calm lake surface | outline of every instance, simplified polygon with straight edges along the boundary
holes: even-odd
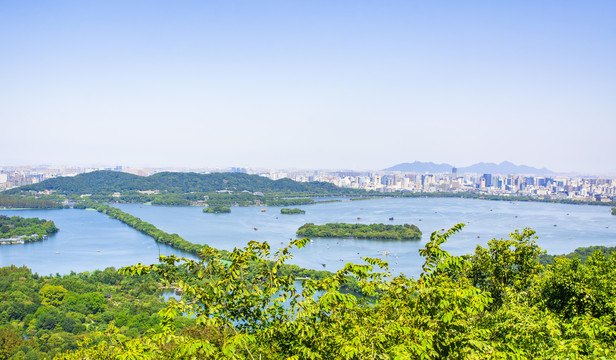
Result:
[[[153,239],[136,231],[130,227],[120,222],[95,211],[68,209],[63,210],[0,210],[0,215],[28,217],[36,217],[54,221],[60,231],[45,241],[18,245],[8,245],[0,246],[0,266],[5,266],[13,264],[20,266],[25,265],[41,275],[56,274],[67,274],[72,271],[79,272],[116,267],[116,268],[141,262],[149,264],[157,262],[159,251],[159,246]],[[176,251],[173,248],[160,244],[160,254],[168,255]]]
[[[283,247],[293,238],[298,227],[308,222],[319,224],[330,222],[403,224],[416,224],[424,233],[421,241],[387,241],[340,239],[315,239],[303,249],[294,252],[296,257],[289,262],[307,268],[334,271],[343,267],[346,262],[363,263],[362,256],[379,257],[388,261],[393,272],[416,276],[420,273],[423,260],[417,252],[427,242],[432,231],[446,229],[460,222],[468,224],[463,230],[448,241],[444,248],[452,254],[459,255],[472,252],[477,245],[486,245],[490,239],[506,237],[516,229],[529,227],[537,231],[539,245],[549,253],[558,254],[571,252],[577,247],[593,245],[616,246],[616,217],[611,215],[608,207],[593,206],[448,198],[381,199],[297,206],[307,212],[303,215],[280,215],[280,207],[265,207],[266,212],[262,212],[260,207],[233,207],[231,214],[204,214],[201,207],[170,207],[123,204],[113,205],[152,224],[167,232],[178,234],[189,241],[228,250],[245,246],[248,241],[268,241],[273,248]],[[61,231],[44,242],[0,247],[0,265],[25,264],[40,274],[77,272],[138,263],[156,263],[159,247],[152,239],[119,222],[97,212],[81,210],[0,210],[0,214],[52,219]],[[169,254],[177,251],[160,245],[160,254]]]

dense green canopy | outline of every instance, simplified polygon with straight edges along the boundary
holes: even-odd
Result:
[[[9,216],[0,215],[0,238],[9,238],[22,235],[29,236],[34,234],[41,236],[46,235],[50,235],[57,232],[59,229],[55,226],[54,222],[43,219],[35,218],[25,218],[17,216],[7,217]]]
[[[334,192],[339,194],[347,191],[332,184],[321,182],[296,182],[289,179],[271,180],[265,177],[240,173],[213,173],[209,174],[166,172],[162,172],[146,177],[121,172],[109,171],[97,171],[69,177],[60,177],[46,180],[40,183],[25,186],[7,191],[8,195],[30,190],[41,191],[46,189],[70,195],[90,194],[101,195],[111,194],[115,192],[158,190],[162,192],[180,193],[201,192],[213,192],[221,190],[260,192],[285,192],[289,193],[298,192],[323,193]]]
[[[230,207],[222,206],[210,206],[212,207],[207,207],[203,209],[203,212],[206,213],[214,213],[218,214],[223,213],[229,213],[231,212],[231,208]]]
[[[329,223],[324,225],[316,225],[312,223],[308,223],[301,226],[297,231],[297,235],[301,237],[338,238],[375,239],[398,240],[421,240],[422,233],[417,226],[408,224],[400,225],[368,224]]]

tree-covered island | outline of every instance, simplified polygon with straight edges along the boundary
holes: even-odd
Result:
[[[7,217],[9,216],[0,215],[0,244],[16,244],[25,243],[43,240],[47,236],[56,233],[59,229],[55,226],[54,222],[43,219],[35,218],[25,218],[17,216]]]
[[[203,210],[204,213],[213,213],[217,214],[226,213],[231,213],[231,211],[230,207],[224,206],[222,206],[218,205],[220,206],[215,206],[205,207]]]
[[[422,233],[417,226],[408,224],[400,225],[368,224],[329,223],[324,225],[316,225],[312,223],[306,223],[297,230],[297,235],[301,237],[340,238],[373,239],[396,240],[421,240]]]
[[[282,208],[281,210],[281,214],[286,214],[290,215],[299,214],[305,214],[305,210],[300,209],[296,208]]]
[[[615,207],[611,209],[611,213],[612,215],[616,215],[616,207]]]

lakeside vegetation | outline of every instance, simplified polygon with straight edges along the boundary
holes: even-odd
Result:
[[[14,238],[23,236],[22,241],[27,242],[38,241],[43,240],[44,236],[51,235],[59,231],[54,222],[48,220],[36,218],[25,218],[17,216],[7,217],[9,216],[0,215],[0,239]]]
[[[93,340],[57,356],[56,360],[99,359],[180,359],[195,358],[228,359],[362,359],[377,358],[434,359],[503,359],[614,358],[616,335],[616,287],[612,286],[616,271],[616,257],[596,252],[584,263],[577,259],[559,258],[546,268],[537,261],[543,252],[535,242],[534,231],[527,229],[513,232],[508,239],[491,240],[486,247],[478,246],[474,253],[462,256],[451,256],[441,246],[464,226],[460,224],[445,232],[435,232],[420,253],[424,260],[420,276],[416,279],[389,274],[387,262],[365,257],[366,265],[348,264],[333,276],[322,280],[306,280],[302,289],[296,289],[293,276],[281,275],[280,270],[290,252],[305,246],[307,239],[293,241],[290,246],[272,254],[267,243],[251,242],[246,248],[234,250],[227,262],[220,261],[214,249],[206,249],[201,260],[182,260],[176,257],[165,257],[162,264],[130,266],[121,271],[139,277],[157,275],[163,283],[175,283],[183,289],[182,302],[170,301],[159,313],[161,324],[137,339],[125,336],[115,327],[89,335]],[[350,276],[359,283],[362,296],[353,296],[340,291]],[[188,331],[176,323],[188,314],[198,323]],[[249,279],[244,276],[250,264],[256,264],[257,275]]]
[[[107,215],[111,218],[116,219],[130,226],[140,232],[151,237],[157,242],[161,243],[190,254],[197,255],[199,251],[205,245],[194,244],[183,239],[177,234],[170,234],[155,227],[155,226],[136,217],[111,206],[91,201],[85,201],[74,206],[75,209],[85,209],[90,208]]]
[[[282,208],[281,210],[281,214],[286,214],[290,215],[299,214],[305,214],[305,210],[300,209],[296,208]]]
[[[210,206],[212,207],[207,207],[203,209],[203,212],[206,213],[214,213],[218,214],[223,213],[231,213],[231,209],[229,207],[223,206]]]
[[[157,228],[153,225],[123,211],[117,208],[111,206],[90,201],[86,201],[74,206],[78,209],[85,209],[90,208],[107,215],[128,225],[140,232],[151,237],[157,242],[162,243],[185,253],[201,257],[204,251],[215,251],[220,260],[228,261],[232,255],[230,252],[211,248],[207,245],[195,244],[184,239],[177,234],[170,234]],[[333,276],[331,272],[300,268],[296,265],[285,264],[280,270],[281,275],[293,275],[301,278],[322,279]],[[345,288],[346,291],[353,292],[357,291],[355,282],[351,281]],[[250,271],[245,274],[248,278],[254,276],[254,269],[253,264],[250,264]]]
[[[301,237],[336,238],[376,239],[393,240],[421,240],[422,233],[417,226],[408,224],[400,225],[370,224],[371,225],[361,224],[335,223],[330,223],[323,225],[316,225],[313,223],[306,223],[297,230],[297,235]]]
[[[66,207],[56,201],[46,200],[36,198],[33,196],[22,196],[20,195],[16,196],[0,195],[0,208],[18,208],[41,209],[61,209]]]

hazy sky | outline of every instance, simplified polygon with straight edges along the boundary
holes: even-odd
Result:
[[[381,169],[401,162],[423,161],[446,162],[462,167],[477,162],[511,162],[562,171],[615,172],[616,99],[616,1],[217,1],[0,1],[0,165],[27,164],[98,164],[138,166],[220,166]]]

